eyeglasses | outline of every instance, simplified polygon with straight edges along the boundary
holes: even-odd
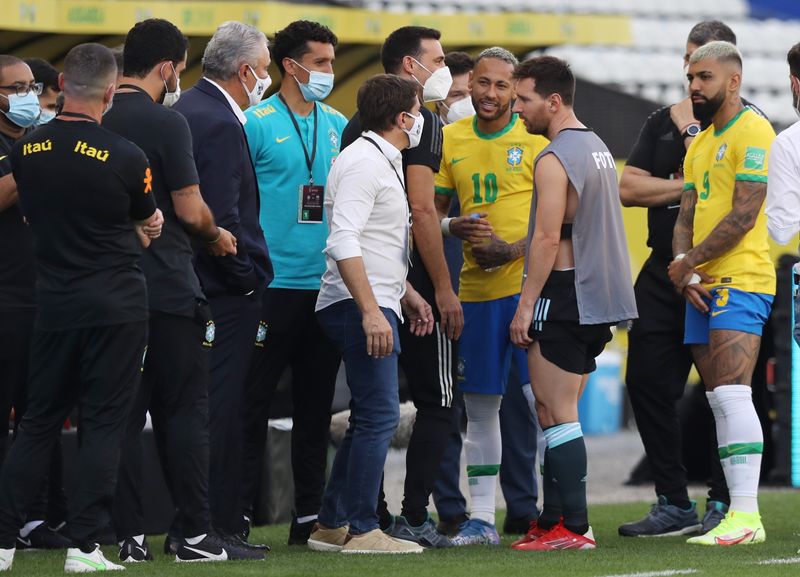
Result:
[[[22,97],[27,96],[31,92],[38,96],[42,94],[43,88],[43,82],[35,82],[29,85],[18,84],[3,86],[0,85],[0,89],[10,90],[15,91],[16,95]]]

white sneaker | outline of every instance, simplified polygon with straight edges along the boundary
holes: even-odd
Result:
[[[121,571],[126,570],[124,566],[112,563],[105,558],[101,550],[99,545],[95,545],[95,550],[89,554],[82,552],[80,548],[68,548],[64,569],[65,573],[84,573],[100,571]]]
[[[7,571],[11,570],[15,554],[16,548],[11,548],[9,549],[0,549],[0,571]]]

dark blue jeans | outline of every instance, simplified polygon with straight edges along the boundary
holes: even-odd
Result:
[[[366,350],[366,336],[362,327],[362,316],[353,299],[348,299],[329,306],[316,313],[323,330],[341,352],[345,366],[347,381],[351,394],[349,427],[337,452],[323,498],[319,518],[319,523],[328,528],[336,528],[349,524],[351,534],[363,534],[379,527],[376,505],[389,444],[399,422],[398,372],[397,361],[400,348],[396,314],[388,309],[381,309],[392,328],[394,339],[394,349],[391,355],[378,359],[368,356]]]
[[[521,384],[514,363],[511,363],[508,384],[500,409],[500,418],[502,442],[502,460],[500,472],[500,483],[506,503],[508,518],[535,517],[538,512],[537,506],[538,488],[535,468],[536,446],[536,434],[535,421],[523,394]],[[459,483],[461,464],[462,437],[460,428],[464,404],[463,395],[459,392],[453,401],[453,428],[450,440],[441,463],[433,495],[434,502],[440,518],[451,519],[467,513],[467,502],[460,490]]]

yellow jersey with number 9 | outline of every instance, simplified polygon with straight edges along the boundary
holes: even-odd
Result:
[[[461,216],[477,213],[487,213],[495,235],[511,244],[527,237],[528,220],[532,196],[533,166],[534,159],[550,142],[544,137],[527,133],[523,122],[515,113],[506,127],[492,134],[484,134],[478,129],[476,116],[460,120],[444,127],[443,151],[440,170],[435,177],[435,194],[458,195]],[[485,271],[475,261],[468,242],[463,242],[464,264],[460,273],[459,299],[466,302],[480,302],[502,298],[520,293],[524,261],[521,257],[492,271]]]
[[[746,106],[720,130],[711,125],[696,137],[687,151],[684,163],[684,190],[696,189],[697,197],[693,225],[693,246],[699,245],[731,210],[736,181],[767,183],[768,155],[775,133],[766,119]],[[762,202],[755,225],[736,245],[724,254],[697,267],[715,280],[705,288],[724,286],[750,292],[775,295],[775,269],[769,254],[766,219]]]

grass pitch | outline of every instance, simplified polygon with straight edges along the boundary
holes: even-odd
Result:
[[[349,556],[313,552],[301,547],[287,547],[288,525],[254,528],[251,541],[270,543],[273,550],[265,562],[242,562],[178,564],[163,554],[163,536],[150,537],[149,542],[156,558],[155,562],[127,565],[127,575],[156,576],[229,576],[266,575],[270,577],[298,576],[421,577],[535,576],[546,577],[667,577],[683,575],[702,577],[777,577],[800,575],[800,492],[782,491],[761,494],[760,501],[767,539],[764,544],[723,548],[686,545],[684,537],[656,538],[622,538],[617,535],[617,525],[642,517],[648,510],[648,504],[601,505],[590,507],[590,517],[598,544],[597,550],[544,553],[524,553],[509,549],[513,537],[503,537],[501,547],[476,547],[442,550],[428,550],[420,555],[390,556]],[[30,577],[63,576],[64,552],[17,552],[11,575]],[[116,559],[117,548],[109,547],[104,550],[109,559]],[[497,524],[502,525],[502,511]]]

